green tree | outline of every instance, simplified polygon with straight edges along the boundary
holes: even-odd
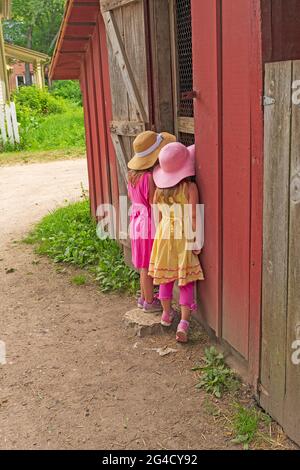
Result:
[[[4,34],[5,40],[11,43],[49,54],[52,52],[59,29],[62,18],[66,0],[12,0],[12,18],[4,22]],[[31,85],[31,78],[28,64],[26,68],[26,83]]]

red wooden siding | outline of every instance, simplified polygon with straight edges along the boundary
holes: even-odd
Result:
[[[248,357],[249,292],[250,244],[250,185],[251,181],[250,158],[251,129],[250,124],[250,91],[249,56],[251,36],[251,2],[247,1],[225,0],[226,7],[222,11],[223,79],[223,277],[223,338],[247,359]]]
[[[209,326],[249,362],[252,378],[257,381],[259,366],[262,223],[262,169],[263,149],[262,90],[261,19],[260,0],[238,2],[231,0],[220,1],[202,0],[200,9],[198,0],[192,0],[193,36],[194,88],[197,93],[195,104],[195,119],[198,180],[201,194],[201,200],[205,205],[205,245],[202,256],[206,277],[200,288],[200,300],[202,313]]]
[[[92,183],[90,184],[92,213],[96,215],[97,208],[100,204],[107,203],[114,203],[116,208],[118,208],[118,195],[117,174],[115,154],[112,146],[109,129],[109,123],[111,119],[111,101],[109,81],[108,64],[105,27],[102,16],[99,11],[94,31],[85,54],[85,59],[82,67],[81,76],[85,107],[86,133],[88,165]]]
[[[197,93],[197,98],[195,102],[195,136],[198,179],[201,197],[201,203],[205,203],[205,247],[201,258],[205,268],[206,281],[200,284],[200,301],[202,313],[206,322],[217,334],[221,335],[221,244],[222,229],[221,198],[221,107],[220,80],[221,76],[220,35],[221,28],[220,19],[220,5],[218,0],[202,0],[200,10],[198,0],[192,0],[193,61],[194,67],[194,88]]]

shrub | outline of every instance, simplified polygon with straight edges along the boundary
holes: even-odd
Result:
[[[78,81],[72,80],[59,80],[53,82],[51,87],[49,90],[53,96],[69,100],[78,105],[82,105],[82,96],[80,86]]]
[[[41,116],[51,114],[57,114],[62,113],[66,111],[68,107],[66,102],[61,98],[56,97],[50,94],[47,89],[40,89],[34,86],[25,86],[20,88],[13,94],[13,98],[16,104],[17,111],[20,122],[24,114],[29,112],[35,116]]]

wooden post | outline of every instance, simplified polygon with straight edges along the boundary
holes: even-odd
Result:
[[[2,21],[0,19],[0,81],[1,93],[2,91],[0,98],[2,98],[0,105],[4,105],[6,101],[8,101],[10,97],[10,94],[8,78],[6,64],[6,59],[4,47],[3,29],[2,25]]]
[[[33,65],[34,71],[35,83],[38,89],[39,88],[43,88],[44,86],[43,72],[42,74],[43,68],[41,62],[37,62]]]

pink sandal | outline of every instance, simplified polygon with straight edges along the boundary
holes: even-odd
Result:
[[[170,327],[172,324],[174,320],[175,316],[175,313],[172,309],[170,313],[167,312],[163,312],[161,319],[161,325],[166,327]]]
[[[188,338],[189,322],[185,320],[181,320],[178,326],[176,334],[176,341],[182,343],[186,343],[188,342]]]

